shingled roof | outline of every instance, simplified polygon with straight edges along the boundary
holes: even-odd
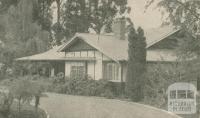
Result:
[[[117,39],[111,34],[101,34],[101,35],[86,33],[76,33],[76,35],[69,41],[67,43],[55,48],[43,53],[27,57],[25,57],[17,59],[18,60],[62,60],[68,60],[68,58],[64,56],[64,52],[63,51],[70,47],[73,43],[75,43],[77,39],[80,39],[87,43],[98,50],[108,57],[116,61],[128,60],[128,40],[121,40]],[[171,27],[161,27],[161,28],[146,30],[145,33],[147,45],[147,61],[174,61],[178,60],[174,52],[169,50],[148,50],[148,48],[160,41],[173,34],[179,30],[180,29],[175,29]]]

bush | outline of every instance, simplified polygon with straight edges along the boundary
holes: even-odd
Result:
[[[11,94],[9,93],[0,93],[0,114],[4,116],[4,117],[8,117],[10,113],[10,109],[13,102],[13,98]]]
[[[48,89],[52,92],[67,94],[74,95],[92,96],[97,96],[102,97],[113,98],[118,94],[116,94],[112,85],[113,85],[113,83],[106,80],[100,79],[102,80],[98,80],[100,81],[84,78],[78,78],[80,79],[66,77],[64,80],[64,81],[56,81],[59,79],[57,78],[54,78],[55,81],[52,82],[52,85],[50,89]],[[60,79],[60,77],[59,80],[63,80],[64,79]]]

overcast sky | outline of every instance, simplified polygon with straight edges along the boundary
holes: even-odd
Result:
[[[134,23],[136,27],[140,26],[144,29],[155,28],[160,26],[162,21],[161,20],[161,14],[158,10],[158,9],[155,8],[155,5],[153,5],[145,12],[144,13],[145,9],[146,2],[149,0],[128,0],[128,4],[131,8],[132,9],[130,15],[130,17]],[[56,16],[56,10],[54,10],[54,16]],[[56,21],[56,17],[54,17],[54,21]],[[55,4],[53,5],[54,7],[55,9]]]
[[[141,26],[145,29],[153,28],[158,27],[160,26],[162,22],[161,18],[161,14],[158,10],[157,8],[156,10],[156,5],[152,5],[144,14],[146,2],[149,0],[128,0],[129,7],[130,5],[132,9],[130,15],[130,16],[136,27],[137,26]]]

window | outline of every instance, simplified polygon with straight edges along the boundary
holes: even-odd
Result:
[[[172,99],[176,99],[176,90],[172,90],[174,91],[170,91],[170,98]]]
[[[74,57],[75,56],[75,52],[67,52],[66,55],[66,57]]]
[[[179,90],[178,89],[177,94],[178,99],[186,99],[186,90]]]
[[[80,57],[81,55],[81,53],[79,52],[73,52],[75,53],[75,57]]]
[[[77,62],[71,64],[70,77],[79,79],[80,78],[84,78],[85,77],[86,69],[85,63]]]
[[[190,99],[194,99],[194,92],[191,90],[187,90],[187,98]]]
[[[104,78],[108,80],[118,80],[119,76],[119,66],[115,63],[111,62],[113,63],[105,63],[104,66],[104,71],[103,69],[104,73]]]

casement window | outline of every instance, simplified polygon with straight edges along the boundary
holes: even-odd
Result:
[[[113,62],[109,62],[111,63],[106,63],[104,64],[103,73],[104,79],[111,80],[118,80],[119,78],[119,65]]]
[[[86,69],[85,64],[81,63],[75,63],[71,65],[70,77],[73,78],[79,79],[84,78],[86,73]]]

